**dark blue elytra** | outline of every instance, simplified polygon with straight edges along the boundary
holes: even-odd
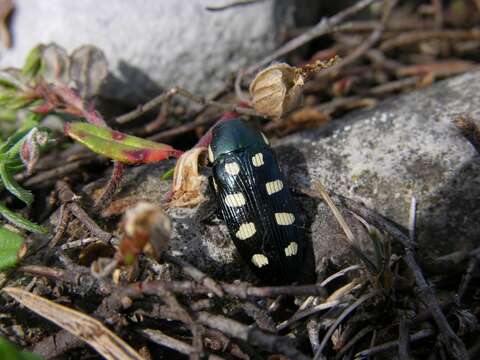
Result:
[[[265,136],[245,121],[239,118],[221,123],[213,129],[213,137],[209,149],[209,157],[213,164],[213,183],[219,204],[233,241],[242,257],[258,277],[266,283],[275,284],[284,284],[300,280],[305,248],[304,225],[277,162],[276,155],[270,147]]]

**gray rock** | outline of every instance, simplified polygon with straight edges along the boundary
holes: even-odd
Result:
[[[480,215],[480,158],[473,148],[450,122],[456,117],[468,114],[480,119],[480,72],[476,71],[436,84],[432,87],[386,101],[374,109],[357,112],[332,122],[330,126],[296,134],[285,138],[274,144],[287,179],[296,186],[309,186],[312,180],[321,180],[327,188],[337,193],[361,202],[402,225],[407,227],[410,199],[414,195],[419,201],[418,230],[420,249],[427,255],[434,256],[460,249],[467,249],[478,245],[480,230],[478,219]],[[210,274],[226,279],[251,276],[242,264],[222,222],[214,217],[202,223],[199,209],[175,209],[170,211],[175,227],[170,249]],[[358,261],[345,244],[345,236],[330,211],[323,202],[304,197],[296,197],[307,218],[306,232],[313,245],[317,275],[322,276],[330,262],[339,267]],[[173,163],[130,168],[123,191],[116,198],[135,195],[159,202],[169,187],[169,183],[159,178]],[[344,209],[343,213],[356,236],[359,247],[369,251],[371,243],[362,224]]]
[[[104,50],[114,76],[102,91],[111,98],[138,102],[159,94],[162,88],[182,86],[198,94],[208,94],[218,89],[230,73],[259,59],[276,47],[279,31],[287,19],[288,1],[267,1],[223,11],[211,12],[204,9],[208,5],[217,5],[224,2],[209,0],[156,0],[131,1],[127,0],[107,1],[84,0],[80,1],[65,1],[61,0],[41,1],[17,0],[13,20],[13,49],[4,51],[1,56],[0,66],[21,66],[29,50],[39,43],[56,42],[70,52],[83,44],[93,44]]]
[[[289,178],[295,183],[315,179],[322,181],[326,187],[335,192],[364,203],[371,208],[404,226],[408,226],[409,206],[412,195],[418,200],[418,239],[420,248],[426,255],[435,256],[457,250],[479,246],[480,224],[478,220],[480,213],[480,157],[471,144],[466,141],[452,122],[456,117],[469,115],[475,120],[480,120],[480,71],[475,71],[434,85],[427,89],[417,91],[386,101],[374,109],[357,112],[333,122],[330,127],[300,133],[283,139],[277,145],[292,146],[299,150],[305,160],[303,168],[308,170],[308,180],[304,170],[299,171],[296,163],[284,158]]]

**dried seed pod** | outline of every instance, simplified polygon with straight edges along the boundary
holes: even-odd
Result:
[[[140,202],[134,207],[128,210],[125,215],[124,224],[124,228],[125,232],[121,242],[117,256],[122,262],[128,265],[133,263],[137,257],[142,251],[148,253],[157,259],[168,247],[172,228],[170,219],[162,209],[157,205],[146,202]]]
[[[297,108],[302,103],[303,87],[305,82],[309,75],[332,66],[336,64],[340,59],[337,55],[326,61],[318,60],[300,67],[293,67],[284,63],[273,64],[258,73],[250,85],[249,90],[253,106],[258,113],[275,119],[279,119],[285,114]]]
[[[270,66],[258,73],[250,85],[249,90],[253,106],[256,111],[261,114],[278,120],[282,115],[294,109],[300,105],[302,98],[302,90],[304,83],[304,77],[299,69],[283,63],[278,63]]]

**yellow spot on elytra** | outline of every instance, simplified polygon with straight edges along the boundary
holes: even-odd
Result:
[[[255,223],[250,222],[249,223],[245,223],[240,226],[238,231],[235,234],[238,239],[244,240],[249,238],[253,236],[256,232],[256,228],[254,224]]]
[[[252,162],[255,167],[258,167],[263,165],[264,163],[263,158],[263,154],[261,153],[256,153],[252,158]]]
[[[293,214],[291,213],[275,213],[275,218],[278,225],[291,225],[295,220],[295,218]]]
[[[280,180],[274,180],[276,181],[267,182],[266,184],[266,188],[268,195],[270,195],[280,191],[283,189],[283,182]]]
[[[235,162],[233,162],[225,164],[225,170],[228,174],[232,175],[236,175],[239,173],[240,169],[239,165]]]
[[[236,193],[234,194],[230,194],[226,196],[224,200],[227,206],[232,207],[240,207],[246,204],[246,200],[243,194],[241,193]]]
[[[290,242],[290,244],[284,249],[286,257],[296,255],[298,250],[298,244],[295,242]]]
[[[268,259],[267,257],[261,254],[256,254],[254,255],[253,255],[251,260],[254,265],[260,268],[269,264]]]

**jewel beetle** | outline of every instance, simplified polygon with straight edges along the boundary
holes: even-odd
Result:
[[[222,123],[213,128],[211,142],[208,148],[208,156],[212,166],[212,177],[211,182],[214,188],[221,212],[237,250],[256,275],[265,282],[274,284],[291,283],[298,280],[304,260],[303,257],[305,249],[304,228],[298,209],[286,184],[285,179],[279,167],[276,156],[265,136],[242,118],[236,118]]]

